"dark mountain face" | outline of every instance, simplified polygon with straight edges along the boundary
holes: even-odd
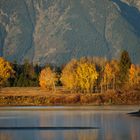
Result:
[[[73,57],[78,58],[84,56],[99,56],[107,58],[117,58],[121,50],[125,49],[129,52],[134,63],[140,63],[140,54],[139,56],[140,48],[140,15],[139,6],[136,0],[132,2],[128,0],[83,0],[0,0],[0,55],[11,61],[15,60],[20,63],[27,59],[35,64],[37,63],[43,65],[47,63],[51,63],[55,64],[60,65],[68,61]]]

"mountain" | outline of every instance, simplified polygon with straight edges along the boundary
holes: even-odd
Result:
[[[140,54],[139,56],[140,48],[140,4],[139,0],[0,0],[0,56],[4,57],[10,61],[16,61],[21,64],[26,58],[35,64],[44,65],[47,63],[51,63],[53,64],[60,65],[67,62],[72,58],[78,58],[84,56],[96,56],[108,58],[118,58],[121,51],[124,49],[128,51],[134,63],[140,64]]]
[[[122,0],[122,2],[124,2],[129,5],[137,7],[139,10],[140,8],[140,1],[138,0]]]

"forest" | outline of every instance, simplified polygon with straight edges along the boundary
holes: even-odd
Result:
[[[62,86],[75,92],[87,93],[102,92],[111,89],[115,90],[119,88],[130,88],[139,87],[140,83],[140,66],[138,65],[133,64],[129,55],[127,51],[123,51],[120,56],[120,60],[107,60],[103,58],[97,57],[83,57],[79,59],[73,59],[69,62],[61,67],[52,66],[51,64],[47,64],[46,66],[42,67],[41,67],[37,65],[33,66],[33,64],[30,64],[26,59],[23,64],[11,63],[7,61],[3,58],[1,56],[0,61],[1,66],[0,69],[0,83],[1,87],[35,87],[39,86],[43,88],[45,88],[49,90],[54,90],[58,86]]]
[[[108,60],[103,58],[97,57],[83,57],[79,59],[74,59],[70,60],[67,64],[65,64],[61,67],[53,66],[49,64],[43,67],[36,65],[35,66],[31,64],[26,60],[23,64],[11,63],[7,61],[1,57],[0,60],[0,84],[1,88],[6,87],[40,87],[40,89],[45,90],[47,95],[48,92],[54,94],[49,98],[44,96],[42,97],[37,97],[38,102],[40,105],[42,102],[55,104],[56,103],[73,103],[77,102],[86,103],[92,103],[96,100],[100,102],[100,103],[104,102],[104,103],[108,102],[117,104],[118,103],[123,104],[131,103],[139,101],[140,85],[140,66],[132,63],[128,52],[124,50],[120,55],[119,60],[111,59],[113,60]],[[29,98],[27,97],[19,97],[22,99],[18,99],[25,101],[27,98],[33,105],[36,97]],[[9,101],[11,97],[7,97],[4,99]],[[16,96],[11,99],[16,101]],[[58,97],[60,92],[62,96]],[[128,94],[130,98],[127,99]],[[70,94],[65,95],[69,92]]]

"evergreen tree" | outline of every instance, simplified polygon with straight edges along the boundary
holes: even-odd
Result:
[[[119,76],[120,86],[124,86],[127,82],[129,78],[129,69],[131,65],[131,60],[129,55],[127,51],[125,49],[121,54],[119,65]]]
[[[23,65],[17,64],[16,62],[12,65],[15,72],[14,77],[13,77],[9,79],[9,83],[7,84],[8,86],[21,87],[34,87],[39,85],[38,77],[39,77],[40,68],[39,66],[35,66],[35,67],[26,60]]]

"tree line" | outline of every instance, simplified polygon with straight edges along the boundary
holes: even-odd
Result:
[[[16,63],[10,63],[3,58],[1,56],[0,61],[0,86],[21,87],[40,86],[43,88],[50,90],[55,90],[56,86],[62,86],[72,91],[72,92],[89,93],[101,92],[102,93],[109,90],[114,90],[127,88],[132,87],[130,88],[135,88],[139,86],[140,84],[140,66],[133,64],[132,63],[129,55],[127,51],[122,51],[121,55],[119,60],[106,60],[102,58],[94,57],[83,57],[79,59],[73,59],[61,68],[56,67],[48,65],[46,67],[42,68],[38,66],[39,65],[34,66],[27,61],[24,62],[24,64],[20,65],[15,62]]]
[[[25,61],[23,64],[17,64],[16,62],[12,63],[9,62],[4,59],[5,58],[0,57],[0,86],[3,87],[34,87],[39,85],[38,79],[40,71],[41,71],[41,67],[37,66],[39,65],[34,66],[31,64],[26,60]]]
[[[48,67],[45,68],[41,71],[39,79],[40,86],[44,88],[55,90],[55,83],[58,83],[59,80],[63,86],[65,88],[75,92],[86,93],[93,93],[98,92],[96,93],[102,92],[102,93],[109,90],[113,90],[131,88],[135,88],[139,86],[140,84],[140,67],[137,65],[132,64],[130,57],[127,51],[122,51],[121,55],[119,60],[112,60],[108,61],[102,58],[86,57],[80,58],[79,60],[77,59],[73,59],[64,66],[60,74],[56,73],[56,71],[52,70]]]

